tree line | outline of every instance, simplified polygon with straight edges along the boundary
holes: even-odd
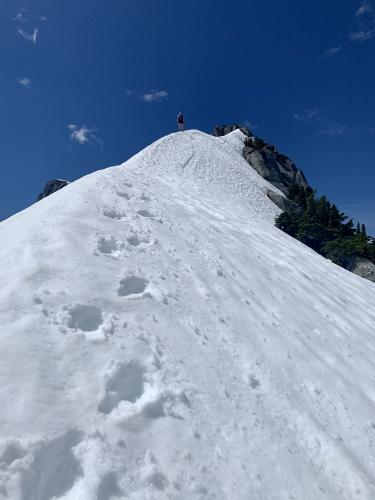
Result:
[[[276,226],[297,239],[340,266],[348,268],[355,257],[363,257],[375,263],[375,239],[367,234],[365,225],[358,223],[355,227],[353,220],[339,210],[335,204],[331,204],[325,196],[316,197],[316,192],[310,187],[306,188],[293,184],[289,190],[288,198],[294,202],[295,206],[280,214],[276,219]]]

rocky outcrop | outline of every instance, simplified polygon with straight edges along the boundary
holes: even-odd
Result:
[[[43,190],[39,195],[37,199],[37,201],[39,201],[44,198],[61,189],[70,183],[69,182],[69,181],[58,179],[56,180],[49,180],[46,184]]]
[[[348,265],[348,270],[368,280],[375,282],[375,264],[367,259],[360,257],[354,257],[349,266]]]
[[[253,136],[253,134],[249,128],[238,124],[233,124],[231,125],[217,125],[214,129],[213,134],[215,137],[219,137],[224,136],[238,129],[242,131],[246,136],[251,137]]]
[[[268,189],[267,191],[267,195],[275,205],[279,207],[282,211],[286,211],[292,209],[297,210],[295,211],[300,211],[301,209],[296,203],[288,199],[286,196],[279,194],[272,190]]]
[[[293,161],[289,159],[286,155],[279,153],[273,145],[269,144],[257,137],[250,137],[246,139],[243,154],[247,162],[263,177],[283,192],[287,194],[291,185],[296,184],[305,188],[309,187],[308,183],[302,171],[297,168]]]
[[[309,185],[302,171],[297,168],[293,161],[289,159],[286,155],[279,153],[275,147],[262,139],[253,135],[250,129],[237,124],[231,125],[216,126],[212,135],[219,137],[239,129],[247,136],[243,152],[244,157],[249,164],[264,178],[287,195],[289,189],[293,184],[297,184],[302,187],[307,188]]]

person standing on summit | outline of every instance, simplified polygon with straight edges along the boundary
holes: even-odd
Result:
[[[184,131],[184,125],[185,125],[184,121],[184,117],[182,113],[183,112],[179,112],[178,117],[177,115],[177,120],[179,131]]]

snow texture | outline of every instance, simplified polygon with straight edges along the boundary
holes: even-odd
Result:
[[[375,499],[375,285],[334,265],[272,225],[279,210],[265,194],[271,186],[242,159],[244,135],[239,131],[218,139],[194,130],[164,137],[122,165],[88,175],[0,224],[1,287],[0,292],[0,500],[15,500],[190,500],[260,500]]]

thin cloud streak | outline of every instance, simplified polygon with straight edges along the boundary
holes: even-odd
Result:
[[[343,47],[340,46],[336,47],[328,48],[324,53],[324,57],[328,59],[332,58],[340,52],[342,48]]]
[[[362,0],[360,5],[356,12],[355,17],[357,21],[357,31],[350,33],[349,37],[351,42],[363,42],[371,39],[375,37],[375,13],[374,4],[373,0]]]
[[[34,45],[38,42],[37,41],[39,30],[37,26],[32,33],[25,32],[23,29],[19,28],[17,28],[17,33],[26,40],[33,43]]]
[[[149,103],[155,102],[159,102],[168,98],[168,94],[166,91],[162,90],[160,91],[151,91],[142,95],[140,100],[142,100]]]
[[[357,25],[357,29],[349,33],[345,34],[343,44],[339,46],[329,48],[323,53],[324,58],[328,60],[335,56],[343,49],[354,43],[363,43],[375,37],[375,0],[362,0],[357,4],[359,5],[353,15],[353,20]]]
[[[145,93],[144,93],[137,91],[131,90],[127,90],[125,94],[129,97],[136,97],[140,100],[144,102],[149,103],[160,102],[166,100],[168,97],[168,92],[164,90],[151,90]]]
[[[348,125],[336,121],[326,116],[318,108],[312,108],[302,112],[293,114],[293,118],[303,123],[311,124],[316,126],[318,135],[325,136],[334,137],[351,136],[371,134],[375,132],[375,128],[374,127],[363,129],[365,128],[354,128]]]

